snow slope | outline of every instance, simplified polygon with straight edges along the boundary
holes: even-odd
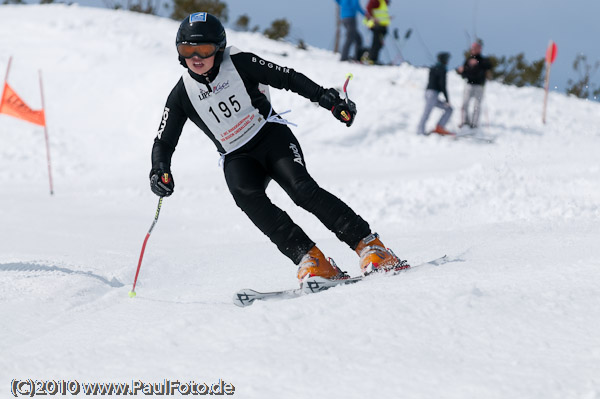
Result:
[[[8,83],[34,108],[40,107],[37,71],[42,69],[56,194],[49,195],[42,128],[0,114],[0,168],[3,176],[0,221],[0,397],[9,397],[12,379],[65,380],[83,382],[160,382],[164,379],[213,383],[221,379],[236,386],[234,397],[253,398],[600,398],[600,158],[600,104],[550,93],[547,126],[541,125],[541,89],[487,85],[482,128],[496,143],[416,136],[428,71],[411,67],[371,67],[339,63],[336,55],[319,49],[297,50],[290,44],[270,41],[257,34],[228,32],[229,44],[300,71],[324,86],[340,87],[347,72],[355,74],[348,91],[359,110],[356,123],[348,130],[327,112],[291,92],[271,90],[276,111],[293,110],[286,117],[300,126],[293,129],[302,144],[309,170],[321,185],[340,197],[365,218],[397,254],[415,264],[445,254],[461,261],[288,301],[258,303],[243,310],[232,305],[231,296],[239,289],[272,290],[295,287],[295,268],[241,213],[227,191],[212,143],[192,126],[187,125],[173,160],[176,193],[166,200],[146,250],[135,299],[128,298],[144,236],[152,221],[158,200],[148,188],[149,153],[167,95],[181,74],[173,42],[178,22],[135,13],[60,5],[0,6],[0,72],[14,56]],[[358,274],[357,256],[273,184],[268,192],[344,270]],[[455,110],[450,127],[458,125],[463,83],[453,71],[449,73],[449,91]]]

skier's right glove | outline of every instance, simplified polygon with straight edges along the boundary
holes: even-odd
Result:
[[[161,167],[157,169],[152,169],[150,173],[150,186],[153,193],[160,197],[168,197],[173,193],[174,189],[174,181],[169,169],[161,165]]]
[[[319,98],[319,105],[331,111],[335,118],[346,124],[346,126],[350,127],[354,121],[357,112],[355,103],[349,100],[342,100],[339,95],[338,91],[334,88],[330,88]]]

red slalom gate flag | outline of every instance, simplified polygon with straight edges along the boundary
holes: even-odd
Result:
[[[41,126],[46,125],[44,110],[32,110],[5,81],[2,97],[0,103],[0,113],[6,114]]]
[[[551,67],[555,60],[557,55],[557,46],[555,42],[551,40],[547,48],[546,53],[546,73],[544,89],[545,89],[543,111],[542,117],[542,121],[545,125],[546,121],[546,113],[549,85],[550,73]]]
[[[547,64],[551,64],[555,61],[557,54],[557,46],[555,42],[551,41],[550,42],[546,52],[546,62]]]

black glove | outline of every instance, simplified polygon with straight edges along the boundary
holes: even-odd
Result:
[[[350,100],[343,100],[335,106],[332,110],[333,115],[339,120],[343,123],[345,123],[347,127],[350,127],[354,121],[357,112],[355,103]]]
[[[342,100],[339,95],[338,91],[336,89],[330,88],[319,98],[319,105],[331,111],[335,118],[346,124],[346,126],[350,127],[354,121],[357,112],[355,103],[349,100]]]
[[[169,169],[169,168],[161,164],[159,168],[151,170],[150,175],[150,185],[152,192],[161,197],[168,197],[173,193],[174,189],[174,181]]]

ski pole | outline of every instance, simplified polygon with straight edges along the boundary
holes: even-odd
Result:
[[[341,111],[341,115],[344,119],[347,123],[347,121],[351,121],[350,124],[353,124],[351,120],[353,113],[355,116],[356,112],[356,106],[353,101],[350,100],[348,96],[347,88],[349,81],[353,78],[353,74],[349,72],[346,76],[346,80],[343,87],[343,91],[345,95],[345,101],[348,106],[350,111],[350,115],[347,114],[346,111]],[[346,125],[349,126],[351,125]]]
[[[349,99],[348,96],[347,88],[349,81],[353,78],[353,74],[352,73],[348,73],[346,76],[346,80],[343,87],[343,91],[345,95],[345,100],[348,104]]]
[[[405,34],[403,40],[400,40],[397,27],[395,28],[393,34],[395,40],[393,42],[397,51],[398,55],[396,57],[393,61],[394,66],[399,62],[398,65],[402,64],[405,60],[402,53],[403,48],[407,41],[410,37],[412,33],[412,28],[408,29]]]
[[[144,240],[140,255],[136,272],[134,280],[132,289],[129,293],[129,297],[134,298],[136,295],[135,289],[140,269],[147,242],[153,229],[157,222],[161,208],[163,199],[165,197],[160,197],[158,203],[154,219],[146,236]]]

